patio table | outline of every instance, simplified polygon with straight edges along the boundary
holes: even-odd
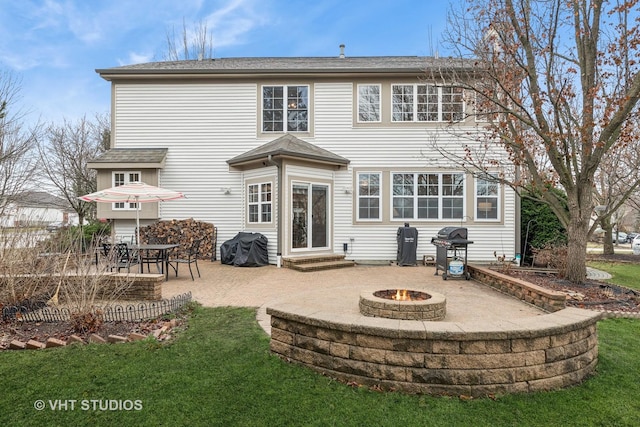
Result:
[[[179,244],[143,244],[139,245],[131,245],[130,248],[139,252],[142,251],[148,251],[155,250],[160,252],[160,258],[162,262],[162,269],[161,273],[165,273],[165,280],[168,281],[169,277],[169,249],[175,248],[179,246]],[[140,273],[144,272],[143,270],[144,264],[140,262]]]

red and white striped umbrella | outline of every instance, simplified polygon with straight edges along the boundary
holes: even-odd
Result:
[[[109,188],[78,197],[82,201],[93,202],[116,203],[120,202],[131,203],[141,203],[165,201],[179,199],[185,197],[183,193],[151,185],[141,182],[133,182],[131,183]],[[137,241],[140,245],[140,238],[139,231],[140,227],[139,220],[139,205],[136,210]]]

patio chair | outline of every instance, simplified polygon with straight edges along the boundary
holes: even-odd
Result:
[[[103,254],[107,260],[107,268],[112,272],[115,268],[119,273],[121,269],[126,268],[129,273],[131,265],[136,265],[139,261],[137,255],[131,251],[127,244],[128,243],[117,243],[113,244],[109,243],[103,243]]]
[[[150,250],[141,250],[138,255],[140,262],[142,265],[142,271],[144,271],[144,266],[146,263],[148,272],[150,273],[150,265],[155,264],[158,272],[163,271],[163,267],[161,267],[163,262],[162,255],[162,251],[158,250]],[[167,243],[166,238],[160,237],[152,236],[147,239],[147,244],[163,244]]]
[[[200,251],[200,244],[203,239],[197,239],[192,242],[190,247],[186,251],[178,251],[178,257],[169,259],[169,265],[174,269],[176,273],[176,278],[178,275],[178,268],[180,264],[188,264],[192,280],[194,280],[194,276],[192,270],[191,264],[195,264],[197,272],[199,277],[201,277],[198,266],[197,262]]]

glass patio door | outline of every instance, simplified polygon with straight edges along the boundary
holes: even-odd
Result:
[[[305,183],[294,183],[292,190],[292,249],[299,249],[324,248],[329,246],[328,237],[328,185]]]

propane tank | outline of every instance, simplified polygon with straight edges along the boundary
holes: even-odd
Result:
[[[464,263],[458,257],[454,257],[449,264],[449,274],[452,276],[461,276],[464,272]]]

